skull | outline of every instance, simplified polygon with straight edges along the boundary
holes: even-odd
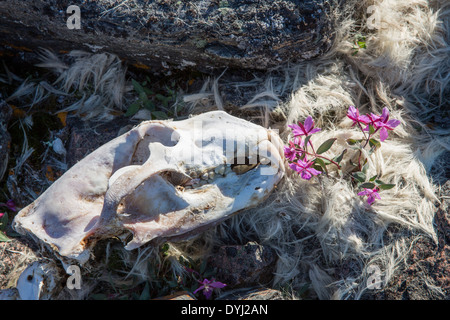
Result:
[[[98,240],[117,237],[125,241],[132,235],[125,248],[130,250],[136,248],[154,239],[180,239],[187,238],[219,223],[233,214],[263,202],[284,176],[283,144],[277,133],[220,111],[206,113],[180,121],[146,121],[97,149],[75,165],[56,181],[37,199],[18,213],[13,222],[13,227],[17,232],[31,235],[49,246],[60,255],[85,263],[89,258],[91,249]]]

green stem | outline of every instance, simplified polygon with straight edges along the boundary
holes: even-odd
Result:
[[[366,147],[370,140],[372,136],[376,134],[380,128],[377,128],[371,135],[369,132],[368,138],[366,135],[359,122],[358,121],[358,125],[362,132],[366,140],[364,146],[362,146],[362,149]],[[360,172],[362,168],[361,165],[361,160],[362,150],[359,150],[358,163],[358,168]]]

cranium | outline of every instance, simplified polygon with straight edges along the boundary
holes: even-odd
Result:
[[[206,113],[181,121],[146,121],[97,149],[75,165],[56,181],[37,199],[18,213],[13,222],[14,229],[23,234],[28,233],[48,245],[60,255],[77,260],[81,263],[88,261],[90,249],[98,240],[116,236],[126,241],[131,232],[133,238],[126,244],[126,250],[136,248],[156,238],[184,238],[215,225],[239,211],[258,204],[267,197],[284,175],[284,161],[282,143],[277,133],[220,111]]]

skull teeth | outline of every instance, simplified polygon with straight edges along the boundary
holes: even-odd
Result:
[[[241,173],[238,169],[242,166],[236,165],[224,164],[219,165],[216,167],[208,170],[202,171],[188,170],[187,175],[191,178],[188,182],[184,184],[185,189],[191,189],[211,183],[218,177],[224,177],[233,172],[240,174],[244,173],[255,167],[257,165],[242,165],[243,169]]]
[[[204,172],[201,176],[201,179],[204,180],[208,180],[209,176],[208,172]]]

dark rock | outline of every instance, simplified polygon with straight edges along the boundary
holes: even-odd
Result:
[[[191,68],[202,71],[226,67],[264,70],[284,63],[306,60],[319,56],[331,48],[332,28],[328,17],[329,5],[327,0],[209,0],[182,1],[174,0],[142,1],[74,0],[70,1],[42,0],[37,1],[25,0],[0,0],[0,31],[2,35],[1,44],[5,49],[15,49],[25,54],[41,47],[57,51],[83,50],[93,52],[102,50],[116,54],[138,68],[165,71],[176,69]],[[69,29],[66,24],[74,12],[66,12],[69,5],[77,5],[80,9],[80,29]]]
[[[7,168],[9,157],[10,142],[11,140],[10,134],[8,132],[7,128],[12,112],[10,107],[4,100],[0,100],[0,181],[2,180]]]
[[[232,288],[245,286],[262,285],[269,283],[272,280],[276,256],[273,250],[269,248],[250,241],[245,245],[229,245],[220,247],[217,253],[211,257],[209,263],[212,268],[217,268],[216,278],[221,282],[226,283],[228,288]]]

